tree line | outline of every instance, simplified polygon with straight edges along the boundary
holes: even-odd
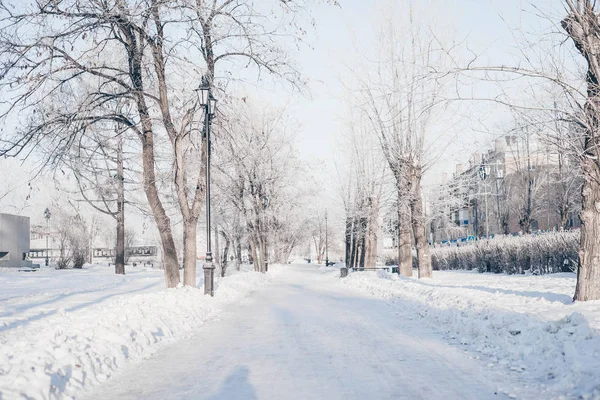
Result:
[[[220,101],[214,124],[215,148],[222,152],[217,162],[220,175],[232,174],[233,183],[220,177],[215,178],[222,190],[216,197],[224,199],[215,237],[224,239],[225,253],[234,252],[237,260],[248,241],[258,269],[264,271],[270,249],[275,247],[282,260],[295,242],[279,212],[286,195],[284,182],[295,167],[291,158],[283,160],[276,143],[285,142],[285,122],[260,113],[252,115],[240,99],[245,94],[229,89],[230,82],[261,78],[263,74],[288,84],[293,89],[301,89],[305,84],[280,38],[298,39],[310,7],[310,1],[274,1],[261,4],[245,0],[112,0],[108,1],[64,0],[56,1],[34,0],[24,2],[11,0],[0,2],[0,90],[3,94],[0,116],[4,122],[10,121],[16,128],[0,137],[0,156],[36,156],[50,169],[68,167],[76,180],[80,195],[96,211],[113,217],[117,227],[116,273],[124,273],[125,207],[143,202],[157,227],[167,288],[180,284],[180,260],[183,267],[183,285],[196,286],[197,230],[206,192],[205,168],[208,145],[202,122],[204,116],[195,89],[204,78]],[[174,228],[183,230],[182,250],[176,243]],[[136,198],[133,188],[142,190],[145,199]]]
[[[560,217],[558,224],[565,226],[569,215],[578,212],[582,223],[578,251],[577,283],[574,300],[600,300],[600,268],[598,264],[600,244],[600,172],[599,137],[600,61],[597,49],[600,44],[599,5],[591,0],[564,0],[561,15],[542,14],[549,22],[549,31],[544,35],[516,29],[511,32],[519,53],[504,64],[495,65],[469,47],[468,42],[455,39],[451,33],[439,31],[444,21],[433,9],[409,0],[386,4],[377,23],[376,40],[368,45],[371,52],[357,61],[346,85],[351,95],[351,116],[361,115],[356,125],[370,134],[375,145],[361,150],[361,159],[371,159],[374,151],[387,163],[391,183],[384,183],[385,188],[395,187],[395,196],[383,189],[379,203],[362,187],[353,184],[346,167],[338,180],[342,193],[353,192],[357,200],[345,203],[347,218],[346,261],[354,267],[353,253],[360,253],[372,218],[369,204],[381,204],[383,210],[396,212],[395,225],[385,228],[394,234],[400,272],[404,275],[412,275],[412,245],[415,251],[419,277],[431,277],[431,257],[427,237],[428,218],[424,210],[422,179],[456,137],[452,126],[464,104],[488,104],[509,110],[517,117],[512,134],[523,138],[516,172],[502,182],[507,192],[490,202],[494,212],[487,212],[485,224],[495,222],[501,231],[507,232],[510,218],[517,218],[521,231],[530,232],[542,207],[555,209]],[[543,178],[531,166],[532,155],[527,144],[529,133],[540,131],[546,145],[555,147],[556,167]],[[444,198],[447,203],[439,209],[455,207],[464,200]],[[438,228],[452,230],[455,225],[442,220]],[[441,188],[441,192],[451,193],[458,188]],[[446,120],[441,120],[445,114],[455,114]],[[478,85],[487,87],[485,92],[478,90]],[[349,137],[355,133],[348,129]]]

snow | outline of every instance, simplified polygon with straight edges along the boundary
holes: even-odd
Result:
[[[271,284],[253,293],[214,321],[197,330],[196,335],[155,353],[151,358],[138,365],[131,365],[105,384],[86,394],[82,399],[215,399],[232,400],[263,399],[325,399],[329,400],[378,399],[436,399],[463,400],[508,399],[513,390],[523,386],[520,374],[514,371],[506,373],[489,368],[481,361],[448,344],[442,337],[416,319],[405,318],[389,306],[387,301],[378,299],[330,278],[332,268],[305,264],[280,267]],[[537,393],[524,390],[531,400]]]
[[[408,398],[485,399],[600,399],[600,302],[571,303],[575,282],[575,274],[533,275],[497,275],[463,271],[436,271],[432,279],[418,280],[384,272],[351,272],[348,277],[340,280],[338,268],[307,264],[274,266],[267,275],[247,271],[218,280],[215,298],[205,297],[200,289],[184,288],[165,290],[162,271],[130,266],[125,276],[114,276],[112,268],[100,266],[61,271],[46,269],[30,273],[0,270],[0,398],[68,399],[72,398],[167,399],[186,398],[239,399],[255,398],[318,399]]]
[[[414,278],[406,278],[385,272],[354,272],[341,281],[345,286],[356,288],[377,298],[385,299],[397,309],[412,313],[424,324],[441,332],[446,339],[485,360],[489,368],[507,371],[516,371],[540,390],[539,398],[567,398],[600,399],[600,302],[571,303],[577,277],[569,273],[540,276],[524,275],[499,275],[462,271],[436,271],[432,279],[418,280]],[[330,272],[331,278],[339,279],[337,273]]]
[[[144,359],[168,343],[183,339],[205,322],[219,313],[227,304],[235,302],[268,282],[273,276],[250,272],[243,272],[217,280],[215,298],[204,296],[202,289],[190,288],[164,289],[163,271],[139,267],[127,267],[127,276],[115,276],[113,268],[105,266],[89,266],[81,270],[58,270],[43,268],[37,272],[20,272],[5,269],[0,271],[0,397],[6,399],[27,397],[36,399],[71,398],[81,390],[105,381],[124,365]]]

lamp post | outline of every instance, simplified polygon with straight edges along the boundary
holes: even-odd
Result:
[[[474,199],[475,216],[474,214],[474,235],[477,241],[478,239],[479,241],[479,220],[478,199],[476,196]],[[467,230],[467,235],[468,233],[468,228]]]
[[[490,167],[487,165],[483,166],[482,164],[479,169],[478,174],[479,172],[479,176],[484,183],[484,192],[485,198],[484,196],[485,206],[485,212],[486,232],[486,239],[489,239],[489,220],[487,194],[486,182],[488,177],[490,173]]]
[[[200,106],[204,107],[204,134],[206,138],[207,145],[206,162],[206,220],[207,246],[205,262],[203,266],[204,276],[204,294],[214,296],[214,272],[215,268],[212,262],[211,235],[210,180],[211,135],[210,134],[211,121],[214,116],[217,101],[212,94],[209,82],[205,75],[197,91]]]
[[[329,264],[328,253],[328,222],[327,209],[325,212],[325,224],[326,232],[325,230],[326,248],[326,266],[330,265]]]
[[[46,253],[45,266],[47,267],[49,264],[49,246],[48,242],[49,234],[49,221],[51,216],[51,212],[47,207],[44,212],[44,217],[46,220],[47,229],[46,230]]]

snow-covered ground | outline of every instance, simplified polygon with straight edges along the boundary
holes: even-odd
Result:
[[[274,268],[267,275],[245,272],[219,280],[216,298],[207,298],[199,289],[164,289],[162,270],[129,267],[127,276],[115,276],[109,267],[59,271],[46,269],[31,273],[1,270],[0,280],[0,398],[126,398],[294,399],[433,398],[458,399],[600,399],[600,302],[571,303],[575,282],[574,274],[539,276],[506,276],[457,271],[434,273],[434,278],[420,281],[382,272],[356,272],[341,280],[338,269],[307,264]]]
[[[81,390],[104,381],[122,366],[145,358],[166,344],[186,337],[195,329],[214,316],[228,304],[238,300],[268,282],[274,276],[248,272],[239,273],[217,280],[215,298],[204,296],[201,289],[184,288],[165,290],[162,270],[127,266],[126,276],[115,276],[113,268],[105,266],[89,266],[81,270],[66,270],[42,269],[36,272],[21,272],[5,269],[0,271],[0,399],[25,398],[41,399],[54,398],[69,398]],[[200,285],[202,271],[199,267],[198,272]]]
[[[405,317],[412,314],[421,322],[441,332],[447,340],[471,354],[484,360],[490,369],[496,369],[516,371],[540,390],[539,398],[600,399],[600,301],[572,304],[576,276],[572,274],[559,274],[540,276],[480,274],[476,272],[456,271],[444,272],[434,272],[433,279],[421,280],[406,278],[384,272],[356,272],[341,280],[344,285],[358,289],[377,298],[385,299]],[[339,280],[339,269],[328,272],[334,280]]]
[[[270,285],[256,291],[213,321],[197,330],[196,335],[165,348],[138,365],[131,365],[105,384],[97,387],[81,399],[158,400],[200,399],[221,400],[345,400],[384,399],[427,400],[434,399],[457,400],[508,400],[512,394],[518,393],[529,399],[539,399],[538,392],[525,388],[517,392],[524,384],[519,373],[488,368],[485,363],[464,353],[463,349],[451,346],[440,335],[419,320],[396,313],[389,303],[336,281],[313,264],[286,265]]]

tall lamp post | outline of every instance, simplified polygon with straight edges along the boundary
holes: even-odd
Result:
[[[325,212],[325,224],[326,232],[325,230],[326,248],[326,266],[329,266],[328,251],[328,222],[327,209]]]
[[[479,173],[479,176],[484,183],[484,191],[485,211],[486,233],[486,239],[489,239],[489,222],[488,205],[487,194],[488,196],[486,184],[487,186],[487,179],[490,173],[490,167],[486,165],[484,166],[480,166],[478,173]]]
[[[215,268],[212,262],[211,237],[211,220],[210,183],[211,185],[210,176],[211,138],[210,134],[211,122],[215,114],[217,100],[213,96],[208,79],[204,76],[197,92],[200,105],[204,108],[204,134],[206,138],[207,145],[206,162],[206,220],[207,246],[205,262],[203,267],[204,275],[204,294],[214,296],[214,272]]]
[[[47,207],[44,212],[44,217],[46,220],[46,247],[46,251],[45,266],[47,267],[49,264],[49,246],[48,242],[49,234],[49,221],[51,216],[51,212]]]

